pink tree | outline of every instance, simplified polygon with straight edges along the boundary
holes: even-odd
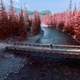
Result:
[[[39,33],[40,31],[41,25],[40,27],[41,23],[39,12],[35,12],[32,20],[32,34],[35,35]]]

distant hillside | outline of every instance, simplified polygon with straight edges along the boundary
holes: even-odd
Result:
[[[47,10],[44,10],[39,13],[42,15],[51,14],[51,11]]]
[[[51,14],[51,11],[47,10],[44,10],[39,13],[42,15]],[[29,15],[33,15],[35,11],[25,10],[27,11]],[[21,9],[20,8],[16,8],[16,11],[19,12],[20,12]]]

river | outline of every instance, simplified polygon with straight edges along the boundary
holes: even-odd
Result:
[[[9,53],[5,53],[2,51],[0,51],[0,80],[72,80],[70,79],[75,80],[80,80],[80,68],[79,70],[80,64],[79,65],[80,60],[79,59],[76,63],[75,61],[75,64],[71,62],[72,63],[67,64],[66,62],[66,64],[60,63],[56,63],[53,61],[52,63],[48,62],[47,63],[37,62],[37,61],[35,62],[31,59],[27,58],[27,56],[21,55],[16,55]],[[63,44],[66,45],[70,44],[71,45],[77,45],[78,43],[74,40],[72,39],[70,35],[67,34],[62,32],[55,29],[47,28],[42,28],[44,32],[43,36],[36,42],[44,44],[43,43]]]
[[[78,45],[78,44],[72,37],[72,36],[64,32],[57,30],[54,28],[41,27],[43,28],[41,29],[45,32],[44,33],[42,37],[39,41],[39,43],[45,44],[50,43],[55,44],[68,45]]]

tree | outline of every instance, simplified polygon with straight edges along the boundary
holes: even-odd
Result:
[[[32,34],[35,35],[39,33],[41,29],[40,30],[41,26],[40,28],[41,22],[39,12],[35,12],[34,14],[34,18],[32,20]]]

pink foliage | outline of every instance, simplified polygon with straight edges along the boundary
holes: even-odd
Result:
[[[49,25],[53,25],[51,26],[54,27],[58,28],[56,27],[60,28],[62,26],[64,27],[62,29],[67,32],[67,33],[73,35],[71,36],[76,36],[76,39],[80,40],[80,35],[79,37],[80,33],[80,12],[78,11],[72,11],[74,12],[69,12],[59,13],[46,15],[44,16],[42,22],[43,20],[43,23],[49,26]]]

